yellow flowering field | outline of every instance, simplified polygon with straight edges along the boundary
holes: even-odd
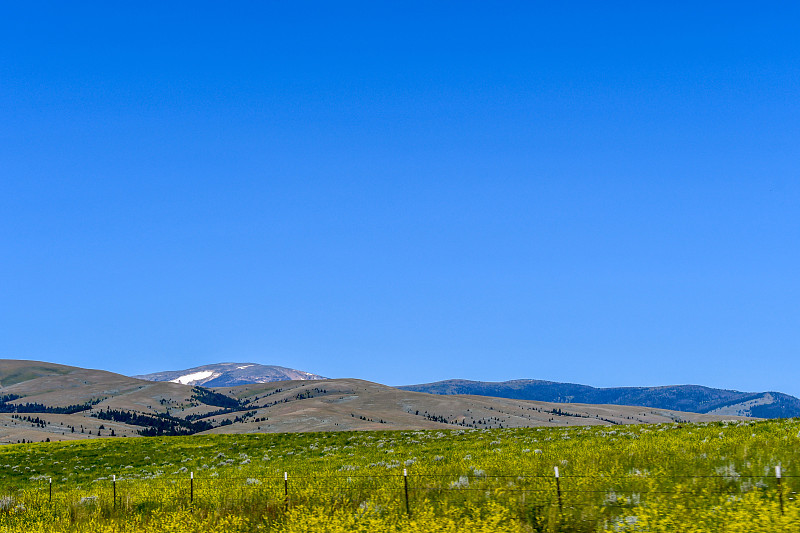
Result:
[[[104,439],[88,441],[11,445],[0,448],[0,532],[286,532],[474,532],[800,531],[800,508],[797,501],[800,420],[788,420],[695,424],[475,430],[224,435],[200,435],[185,437]]]

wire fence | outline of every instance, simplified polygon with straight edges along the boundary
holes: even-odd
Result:
[[[289,472],[266,475],[221,476],[207,475],[195,476],[194,472],[177,475],[160,475],[152,478],[112,476],[81,484],[44,478],[32,483],[6,486],[0,489],[0,511],[7,498],[20,498],[22,494],[31,494],[50,505],[100,505],[133,509],[163,505],[217,505],[259,501],[266,505],[288,507],[297,504],[311,504],[327,500],[347,501],[355,504],[377,497],[392,500],[400,511],[411,514],[416,506],[429,504],[438,499],[481,499],[522,498],[524,502],[563,509],[630,507],[644,504],[650,499],[682,501],[685,509],[701,508],[710,498],[729,497],[755,490],[769,498],[777,498],[782,515],[787,505],[795,505],[800,476],[783,474],[779,465],[768,475],[725,474],[703,475],[632,474],[625,476],[587,475],[562,475],[556,466],[551,474],[518,472],[488,474],[478,471],[443,474],[410,472],[378,474],[340,473],[293,474]]]

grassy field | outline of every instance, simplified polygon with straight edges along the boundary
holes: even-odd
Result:
[[[172,532],[257,531],[449,531],[797,531],[800,527],[800,509],[794,495],[800,485],[798,458],[800,420],[751,422],[559,428],[236,435],[113,439],[4,446],[0,452],[0,531]],[[776,479],[776,466],[781,465],[782,480]],[[556,483],[554,467],[561,476]]]

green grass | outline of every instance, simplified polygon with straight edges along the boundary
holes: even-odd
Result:
[[[722,512],[743,513],[752,508],[761,513],[775,513],[779,493],[773,467],[782,465],[784,506],[800,519],[793,492],[798,490],[800,422],[792,419],[757,422],[567,428],[233,435],[113,439],[4,446],[0,451],[0,491],[21,499],[36,493],[39,503],[51,477],[58,506],[72,509],[71,524],[93,519],[140,524],[161,512],[180,513],[189,506],[189,472],[195,472],[193,512],[209,517],[209,528],[223,515],[244,517],[249,525],[243,531],[257,530],[257,524],[277,531],[292,530],[283,499],[283,473],[288,471],[291,507],[356,517],[379,517],[387,529],[405,519],[402,469],[408,469],[412,515],[424,511],[439,520],[488,520],[488,509],[501,509],[520,531],[544,530],[600,531],[608,527],[624,530],[632,516],[650,520],[656,510],[666,517],[682,505],[709,510],[705,530],[712,531]],[[553,467],[560,467],[563,512],[559,512]],[[118,508],[113,506],[111,477],[117,476]],[[79,501],[91,495],[98,499],[90,505]]]

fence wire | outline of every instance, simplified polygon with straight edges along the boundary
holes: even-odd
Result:
[[[784,496],[790,502],[796,501],[798,475],[776,477],[749,475],[633,475],[626,477],[571,475],[551,476],[523,473],[476,474],[470,471],[462,474],[391,473],[383,474],[306,474],[294,475],[290,473],[241,476],[198,476],[182,474],[160,475],[156,477],[123,477],[99,479],[89,483],[73,483],[49,479],[25,484],[8,485],[0,489],[0,495],[18,494],[33,490],[41,494],[46,493],[49,500],[53,501],[64,495],[76,498],[112,499],[115,504],[123,498],[160,499],[169,494],[174,501],[194,503],[206,498],[231,500],[258,497],[271,500],[309,499],[313,497],[336,496],[349,493],[361,495],[373,491],[404,497],[408,504],[409,495],[418,499],[428,493],[467,494],[485,493],[491,496],[518,494],[546,495],[559,498],[563,505],[606,505],[618,494],[634,495],[639,500],[652,496],[692,497],[731,496],[754,490]],[[652,486],[672,481],[677,486],[670,488],[657,488]],[[587,497],[596,501],[586,502]]]

